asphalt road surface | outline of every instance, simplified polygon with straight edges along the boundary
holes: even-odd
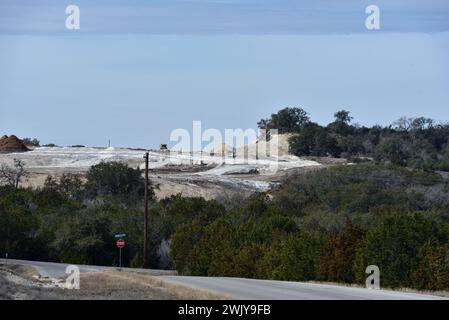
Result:
[[[188,285],[196,288],[205,289],[218,292],[236,299],[261,300],[368,300],[424,300],[443,299],[443,298],[431,295],[426,295],[396,291],[382,290],[371,290],[367,289],[333,285],[269,280],[260,280],[239,278],[201,277],[161,276],[165,281],[179,284]]]
[[[283,281],[263,280],[236,278],[212,277],[197,277],[179,276],[173,275],[173,271],[138,269],[122,268],[126,271],[143,272],[153,274],[158,274],[160,278],[167,282],[184,285],[196,288],[203,289],[219,293],[234,299],[265,300],[357,300],[424,300],[443,299],[442,297],[406,292],[383,290],[370,290],[362,288],[347,287],[343,286],[319,284]],[[61,278],[66,277],[65,271],[68,264],[19,260],[8,260],[8,264],[30,265],[35,267],[43,277]],[[78,265],[80,272],[97,272],[116,268],[110,267]],[[5,263],[5,259],[0,259],[0,263]]]
[[[47,262],[34,261],[20,260],[8,259],[7,264],[24,265],[29,265],[35,267],[38,271],[42,277],[57,278],[64,278],[69,275],[65,273],[66,269],[70,264]],[[129,271],[147,273],[155,275],[165,274],[168,275],[172,275],[176,273],[175,271],[163,270],[148,269],[126,268],[122,268],[122,270]],[[77,265],[81,273],[90,272],[96,272],[110,270],[116,270],[118,269],[115,267],[93,266],[81,265]],[[0,259],[0,264],[3,264],[7,261],[4,259]]]

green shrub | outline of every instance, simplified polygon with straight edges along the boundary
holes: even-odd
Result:
[[[131,204],[142,203],[143,201],[144,189],[144,182],[141,170],[137,168],[135,169],[129,167],[125,164],[120,162],[102,162],[102,163],[92,166],[87,173],[86,177],[87,181],[85,187],[87,196],[94,198],[98,197],[113,200],[117,200]],[[154,197],[154,192],[151,184],[149,187],[150,198]]]
[[[426,243],[420,250],[418,258],[419,262],[417,267],[412,274],[413,286],[421,290],[449,290],[449,243],[443,243],[433,240]]]
[[[302,281],[317,280],[316,263],[321,251],[321,248],[325,240],[321,234],[315,233],[310,234],[308,233],[301,232],[296,234],[288,236],[278,254],[279,265],[272,270],[272,279],[283,280]]]
[[[324,281],[337,282],[352,283],[355,281],[354,266],[356,253],[365,235],[365,230],[362,229],[349,223],[348,226],[339,233],[330,236],[322,249],[317,264],[318,278]]]
[[[204,228],[199,221],[196,220],[191,223],[182,225],[178,227],[176,231],[173,235],[171,239],[170,250],[170,257],[172,258],[175,267],[178,272],[182,274],[192,274],[191,266],[189,264],[189,259],[192,254],[192,250],[202,237],[204,232]]]
[[[387,287],[413,287],[412,274],[419,264],[419,249],[427,242],[434,239],[442,238],[443,234],[440,228],[433,222],[427,219],[421,214],[406,215],[402,214],[396,214],[383,217],[378,225],[372,229],[368,231],[357,253],[356,262],[356,278],[360,283],[364,283],[366,277],[365,270],[368,265],[377,265],[380,269],[380,275],[381,285]]]

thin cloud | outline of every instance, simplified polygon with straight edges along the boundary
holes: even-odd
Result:
[[[374,3],[381,8],[381,32],[438,32],[449,31],[449,2],[445,0],[430,0],[426,1],[410,0],[317,0],[313,1],[287,0],[163,0],[147,1],[139,0],[119,1],[115,0],[101,1],[78,0],[73,2],[80,6],[82,17],[82,27],[79,33],[100,33],[109,34],[132,33],[155,34],[319,34],[360,33],[367,32],[364,22],[366,18],[365,7]],[[65,4],[55,0],[32,1],[28,0],[2,0],[0,4],[0,33],[65,33]]]

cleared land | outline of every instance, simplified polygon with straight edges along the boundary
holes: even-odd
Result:
[[[302,159],[288,154],[288,146],[287,137],[279,136],[279,153],[269,152],[263,144],[259,143],[257,155],[254,143],[236,150],[235,159],[231,151],[226,150],[221,153],[205,153],[196,152],[192,154],[188,153],[150,150],[150,179],[159,187],[155,191],[158,199],[181,193],[186,197],[201,196],[207,199],[230,196],[237,194],[245,196],[257,191],[264,192],[275,188],[283,177],[294,172],[312,170],[324,166],[313,159]],[[61,147],[40,147],[28,152],[21,152],[0,154],[0,162],[6,164],[13,165],[14,158],[23,161],[30,174],[21,186],[41,187],[48,175],[60,176],[64,173],[72,173],[84,175],[90,167],[103,161],[119,161],[134,167],[144,168],[143,154],[147,150],[141,150],[122,148]]]

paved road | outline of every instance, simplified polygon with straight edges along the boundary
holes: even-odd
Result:
[[[235,299],[264,300],[271,300],[275,299],[288,300],[309,300],[313,299],[350,300],[358,299],[371,300],[420,300],[443,299],[436,296],[385,290],[372,290],[332,285],[316,284],[284,281],[262,280],[235,278],[213,277],[189,277],[173,275],[174,271],[140,269],[122,268],[126,271],[142,272],[157,275],[166,282],[185,285],[192,287],[216,292]],[[31,265],[37,268],[41,275],[46,277],[59,278],[66,277],[65,270],[68,264],[19,260],[8,260],[9,264]],[[110,267],[78,265],[80,272],[96,272],[104,270],[117,269]],[[0,259],[0,263],[4,263],[5,259]]]
[[[261,300],[353,300],[422,300],[443,299],[435,296],[384,290],[370,290],[362,288],[358,288],[330,285],[295,282],[236,278],[206,277],[159,276],[166,281],[178,284],[188,285],[196,288],[209,290],[218,292],[236,299]]]
[[[65,273],[66,269],[70,264],[47,262],[34,261],[20,260],[8,259],[8,264],[26,265],[30,265],[36,268],[42,277],[59,278],[64,278],[68,275]],[[176,274],[176,271],[162,270],[149,269],[127,268],[122,268],[122,270],[129,271],[147,273],[154,275],[162,275],[160,274],[171,275]],[[79,268],[81,273],[90,272],[96,272],[108,270],[118,270],[114,267],[95,266],[81,265],[77,265]],[[4,264],[6,259],[0,259],[0,264]]]

